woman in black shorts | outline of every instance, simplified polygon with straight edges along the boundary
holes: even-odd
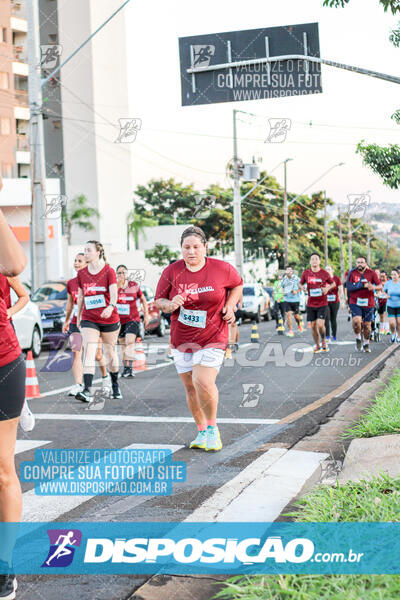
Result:
[[[144,316],[144,327],[146,328],[149,322],[147,302],[137,282],[128,279],[128,268],[124,265],[118,265],[117,270],[118,298],[117,309],[121,324],[119,339],[123,349],[123,359],[124,369],[121,377],[129,378],[134,377],[133,369],[135,350],[135,344],[136,338],[139,334],[140,317],[137,305],[138,298],[142,304]]]
[[[16,335],[8,317],[6,304],[3,298],[0,298],[0,522],[17,523],[21,521],[22,507],[22,495],[19,480],[16,473],[14,458],[18,423],[25,397],[25,362]],[[10,277],[18,275],[24,268],[26,264],[26,258],[19,243],[9,227],[0,209],[0,273]],[[12,570],[12,561],[13,539],[4,539],[3,535],[0,541],[0,597],[11,599],[15,598],[16,580]],[[0,191],[3,184],[0,177]]]
[[[119,317],[116,306],[117,302],[117,284],[115,272],[105,260],[104,248],[99,241],[88,241],[85,246],[85,258],[87,266],[79,270],[77,275],[79,288],[78,301],[77,327],[81,329],[84,355],[83,372],[84,390],[77,393],[76,398],[84,402],[91,402],[91,390],[95,367],[95,359],[99,341],[101,337],[112,384],[112,397],[118,399],[122,398],[118,383],[118,358],[116,347],[120,325]]]

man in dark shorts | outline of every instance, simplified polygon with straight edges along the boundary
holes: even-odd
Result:
[[[305,285],[308,291],[307,312],[307,320],[311,322],[311,327],[313,336],[315,343],[314,353],[327,352],[328,348],[326,340],[325,320],[327,315],[328,304],[327,297],[329,290],[336,286],[328,272],[320,267],[320,255],[317,253],[313,253],[310,258],[310,268],[303,271],[300,281],[300,286],[304,289]]]
[[[369,343],[371,331],[371,322],[373,318],[375,303],[374,292],[382,290],[382,285],[376,272],[369,268],[365,257],[359,256],[356,260],[356,268],[351,269],[348,274],[346,284],[347,292],[349,296],[349,306],[351,311],[353,328],[356,338],[356,347],[359,351],[363,349],[366,352],[371,352]],[[363,327],[364,345],[361,339],[361,329],[363,323]]]
[[[284,276],[281,283],[284,294],[284,307],[287,319],[288,330],[287,335],[289,337],[294,337],[292,314],[301,334],[303,332],[302,321],[299,310],[300,298],[299,300],[300,284],[300,279],[294,272],[292,267],[288,266],[286,269]]]

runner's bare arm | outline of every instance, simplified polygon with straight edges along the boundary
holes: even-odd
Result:
[[[25,287],[22,283],[17,276],[13,277],[7,277],[10,286],[16,293],[18,297],[17,302],[11,307],[7,309],[7,315],[9,319],[15,314],[21,310],[29,301],[29,296],[28,292]]]
[[[65,333],[66,333],[69,327],[69,324],[74,305],[73,299],[72,295],[68,293],[67,296],[66,312],[65,319],[62,329],[64,334]]]
[[[227,321],[229,325],[235,321],[234,309],[242,296],[243,290],[243,284],[235,287],[230,290],[225,305],[222,310],[223,315],[224,313],[223,319]]]
[[[5,218],[3,213],[0,208],[0,273],[12,277],[21,273],[26,265],[27,260],[23,250],[20,244],[11,230]]]
[[[105,318],[106,319],[110,318],[112,314],[117,303],[118,293],[118,288],[117,283],[113,283],[109,285],[110,302],[109,305],[105,308],[104,309],[101,314],[101,318]]]
[[[171,300],[164,298],[160,298],[155,301],[156,305],[162,312],[169,313],[174,311],[178,308],[184,304],[184,300],[181,295],[177,295]]]
[[[77,302],[77,323],[78,329],[80,326],[81,319],[83,307],[83,293],[82,288],[79,288]]]
[[[144,323],[146,327],[149,321],[149,318],[148,305],[145,297],[143,293],[140,299],[143,308],[144,318]]]

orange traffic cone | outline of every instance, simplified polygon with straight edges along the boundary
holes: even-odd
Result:
[[[30,399],[37,398],[41,397],[35,365],[32,353],[32,351],[28,351],[26,362],[26,390],[25,395],[26,399]]]
[[[136,341],[135,350],[135,355],[134,366],[133,364],[134,371],[139,370],[147,370],[146,358],[145,355],[142,340],[139,336]]]
[[[309,320],[307,327],[310,328],[311,328],[311,323]]]

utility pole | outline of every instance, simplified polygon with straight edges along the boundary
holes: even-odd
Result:
[[[235,261],[236,267],[240,275],[243,276],[243,249],[242,230],[241,207],[240,182],[239,163],[237,149],[237,134],[236,115],[238,111],[234,109],[233,112],[233,152],[234,174],[233,202],[234,224],[234,239]]]
[[[326,191],[324,191],[324,255],[325,267],[329,266],[328,265],[328,245],[327,224],[327,206]]]
[[[286,268],[288,265],[288,212],[287,189],[287,162],[294,159],[288,158],[283,161],[284,167],[284,267]]]
[[[340,261],[341,279],[342,283],[344,281],[345,271],[344,267],[343,246],[343,238],[342,229],[341,216],[340,205],[338,208],[338,219],[339,237],[340,247],[339,245],[340,257]]]
[[[32,289],[46,281],[48,272],[48,265],[47,236],[45,215],[46,211],[45,190],[45,164],[42,107],[41,76],[41,63],[39,47],[39,23],[38,0],[26,1],[28,28],[28,48],[29,76],[28,80],[30,115],[31,179],[32,203],[32,228],[33,242],[30,246],[33,250],[33,271],[31,275]]]
[[[352,237],[351,218],[351,214],[350,199],[349,197],[348,218],[348,258],[349,272],[352,268]]]
[[[386,250],[386,271],[388,274],[389,268],[389,231],[387,231]]]
[[[367,262],[369,266],[370,264],[370,241],[371,237],[370,234],[370,230],[368,227],[367,234]]]

